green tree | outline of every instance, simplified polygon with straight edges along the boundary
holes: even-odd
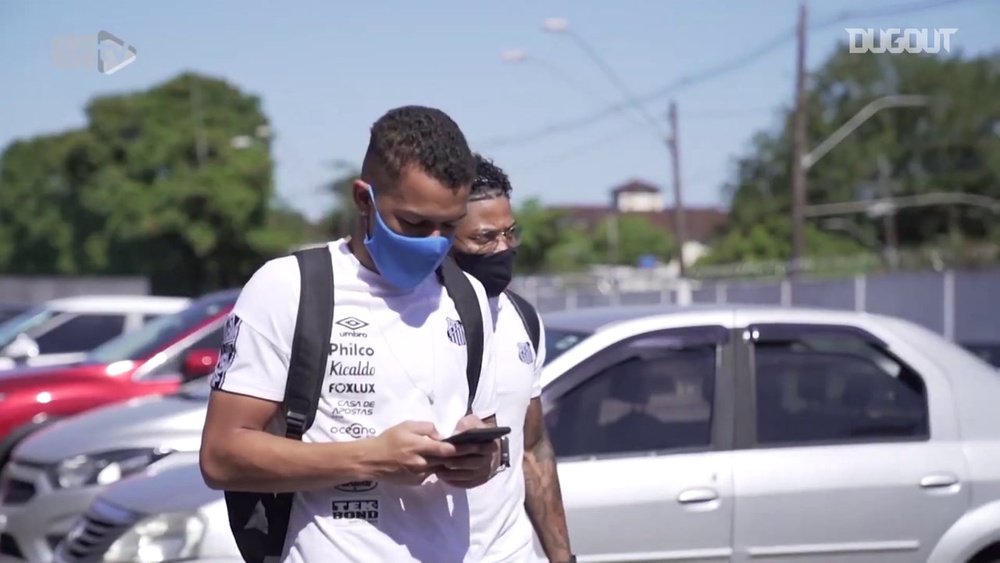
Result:
[[[357,216],[353,199],[353,186],[356,179],[360,177],[360,171],[358,167],[345,161],[338,161],[332,166],[338,171],[338,175],[324,186],[323,190],[333,196],[334,204],[332,208],[326,215],[322,221],[324,231],[332,238],[339,238],[352,234],[357,220]]]
[[[516,261],[517,273],[533,274],[534,273],[578,270],[593,262],[595,256],[593,243],[587,234],[564,224],[564,217],[558,211],[547,209],[535,197],[524,201],[515,213],[519,227],[521,240]]]
[[[270,141],[265,134],[268,124],[257,97],[245,94],[222,80],[186,73],[147,91],[94,99],[86,108],[88,123],[85,129],[16,142],[5,150],[0,165],[0,271],[21,273],[102,274],[143,274],[149,276],[154,291],[170,294],[194,294],[208,290],[239,285],[264,260],[300,242],[298,227],[285,231],[288,222],[271,222],[273,186]]]
[[[605,219],[597,228],[594,245],[598,256],[606,263],[636,266],[642,256],[651,256],[663,262],[668,261],[675,249],[673,239],[670,235],[652,224],[646,216],[620,213],[616,218]]]
[[[826,155],[808,172],[808,200],[810,204],[943,192],[960,192],[1000,198],[1000,85],[994,57],[968,58],[897,54],[851,55],[844,46],[812,75],[806,103],[808,148],[815,147],[872,100],[891,94],[920,94],[932,97],[930,107],[886,109],[875,115]],[[731,199],[731,222],[728,231],[715,244],[706,262],[789,258],[790,176],[790,112],[785,113],[781,130],[757,134],[752,143],[750,153],[737,161],[735,180],[725,188]],[[895,221],[901,246],[921,247],[959,238],[1000,241],[1000,222],[985,209],[932,206],[900,210]],[[855,243],[845,235],[820,231],[817,221],[812,220],[807,232],[807,255],[814,257],[843,252]],[[848,216],[855,230],[872,233],[880,246],[886,242],[886,229],[866,215]]]

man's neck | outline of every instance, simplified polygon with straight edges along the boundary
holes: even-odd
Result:
[[[352,253],[363,267],[373,272],[379,273],[371,257],[363,243],[364,237],[364,232],[357,232],[347,240],[348,246]]]

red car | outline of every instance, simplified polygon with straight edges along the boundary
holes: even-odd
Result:
[[[225,319],[239,295],[239,290],[229,290],[202,296],[181,312],[156,319],[137,330],[113,339],[90,353],[87,360],[70,365],[17,369],[0,373],[0,469],[5,464],[15,445],[31,433],[59,418],[71,416],[96,407],[141,396],[174,392],[183,382],[206,376],[212,372],[217,361]]]

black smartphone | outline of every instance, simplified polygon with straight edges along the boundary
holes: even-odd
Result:
[[[488,443],[509,434],[511,430],[509,427],[487,427],[485,428],[474,428],[451,436],[442,440],[455,445],[464,444],[479,444]]]

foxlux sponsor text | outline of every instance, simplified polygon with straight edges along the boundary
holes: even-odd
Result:
[[[345,394],[345,393],[356,394],[370,394],[375,393],[374,383],[352,383],[336,382],[330,384],[328,388],[330,393]]]

